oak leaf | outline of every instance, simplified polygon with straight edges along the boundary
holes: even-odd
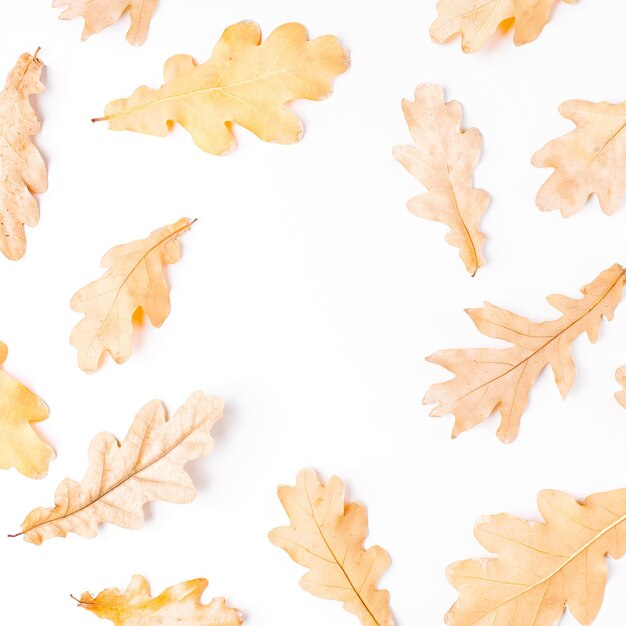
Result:
[[[356,615],[364,626],[392,626],[393,620],[389,604],[389,592],[376,588],[377,582],[390,565],[389,554],[377,545],[365,550],[363,545],[368,533],[367,511],[361,503],[344,503],[344,483],[337,477],[332,477],[326,485],[322,484],[313,469],[305,469],[298,474],[295,487],[279,486],[278,496],[290,518],[291,526],[274,529],[269,536],[273,544],[284,549],[294,561],[310,569],[300,580],[301,587],[318,597],[342,601],[345,609]]]
[[[32,428],[32,424],[46,420],[50,413],[44,401],[23,385],[4,372],[0,370],[0,469],[14,467],[21,473],[30,478],[40,479],[47,475],[49,463],[56,457],[51,447],[44,443]],[[7,346],[0,341],[0,363],[4,362],[7,356]]]
[[[406,207],[417,216],[441,222],[451,227],[446,239],[451,245],[460,248],[460,255],[469,273],[473,275],[484,262],[482,251],[485,236],[479,229],[479,221],[489,205],[489,195],[485,190],[473,188],[473,171],[480,157],[482,148],[482,137],[478,129],[461,130],[462,109],[458,102],[445,102],[441,86],[424,84],[415,89],[415,101],[403,100],[402,106],[415,146],[397,146],[393,152],[395,158],[419,181],[427,188],[428,192],[410,199]]]
[[[100,32],[118,21],[125,12],[129,12],[131,24],[126,36],[127,41],[133,45],[138,46],[144,43],[148,35],[151,20],[157,7],[158,0],[53,0],[53,8],[67,7],[65,11],[60,15],[60,19],[68,20],[78,17],[84,17],[84,29],[82,35],[83,41],[92,35]]]
[[[626,409],[626,366],[621,366],[616,372],[616,379],[623,389],[615,393],[615,397],[620,404]]]
[[[562,104],[559,109],[561,115],[576,124],[576,129],[564,136],[551,141],[533,156],[532,164],[538,168],[551,167],[555,170],[541,188],[535,200],[541,211],[559,210],[564,218],[571,216],[583,207],[591,195],[597,194],[602,210],[608,215],[614,214],[621,205],[626,189],[626,140],[624,132],[626,125],[626,104],[595,103],[572,99]]]
[[[165,64],[163,86],[156,90],[141,86],[128,98],[113,101],[107,105],[104,117],[92,121],[108,120],[110,129],[127,130],[161,136],[167,136],[170,122],[178,122],[189,132],[197,145],[207,152],[220,155],[230,152],[236,146],[230,127],[231,123],[245,127],[263,140],[284,144],[294,143],[302,139],[303,129],[300,119],[284,105],[295,99],[321,100],[331,94],[333,79],[349,68],[349,55],[334,36],[325,36],[308,41],[305,26],[293,23],[281,25],[261,44],[261,32],[257,23],[245,21],[226,28],[210,59],[198,66],[190,55],[174,55]]]
[[[509,626],[554,625],[560,620],[566,607],[582,625],[591,624],[601,607],[607,578],[606,555],[620,559],[626,550],[626,488],[590,496],[581,504],[565,493],[549,490],[538,493],[538,506],[545,523],[528,522],[506,514],[480,518],[475,527],[475,535],[482,546],[498,557],[461,561],[450,566],[447,571],[448,580],[459,592],[459,598],[446,616],[446,623],[452,626],[487,624],[491,626]]]
[[[499,26],[504,22],[511,19],[515,20],[514,44],[518,46],[535,40],[548,22],[554,5],[559,0],[440,0],[437,5],[438,16],[430,30],[431,37],[435,43],[444,43],[459,33],[462,37],[462,50],[467,53],[477,52],[483,47],[489,38],[496,34]],[[562,0],[571,5],[576,0]]]
[[[180,257],[178,237],[190,228],[194,221],[184,218],[174,224],[153,231],[148,238],[117,246],[109,250],[102,259],[100,267],[109,268],[102,277],[82,288],[71,299],[71,309],[86,315],[75,327],[69,342],[78,349],[78,364],[84,371],[93,372],[97,370],[105,352],[109,352],[116,363],[123,363],[130,357],[132,346],[133,316],[141,307],[155,327],[160,327],[170,313],[169,289],[163,269],[163,265],[176,263]]]
[[[510,342],[514,346],[501,349],[465,349],[439,351],[427,359],[431,362],[443,366],[455,375],[453,379],[431,386],[424,399],[424,404],[437,403],[430,415],[438,417],[452,412],[455,417],[453,437],[475,426],[489,417],[496,409],[500,412],[501,422],[497,432],[499,439],[506,443],[513,441],[518,434],[521,416],[526,408],[531,387],[542,370],[549,365],[553,370],[556,383],[564,398],[575,380],[575,366],[571,352],[574,339],[585,331],[592,344],[596,342],[603,317],[611,320],[621,297],[626,278],[622,267],[615,264],[581,289],[583,297],[577,300],[561,295],[553,295],[547,298],[548,302],[563,314],[559,319],[545,322],[535,322],[488,303],[481,308],[468,310],[468,314],[480,332],[490,337]]]
[[[99,524],[107,522],[129,529],[140,529],[144,522],[143,505],[154,500],[163,500],[175,503],[189,503],[195,498],[196,492],[191,479],[183,467],[186,463],[208,454],[215,446],[210,430],[223,415],[223,403],[221,399],[208,397],[196,391],[178,410],[171,419],[167,418],[164,406],[159,400],[150,401],[137,414],[125,438],[121,443],[110,433],[101,433],[94,438],[89,448],[89,467],[81,483],[66,478],[57,488],[54,508],[36,508],[24,519],[21,532],[13,536],[23,536],[26,541],[37,544],[54,537],[64,537],[71,532],[90,538],[96,536]]]
[[[135,575],[125,592],[121,593],[118,589],[108,589],[100,593],[95,597],[88,593],[83,593],[79,600],[79,606],[91,612],[100,618],[108,619],[116,626],[139,626],[151,624],[157,625],[194,624],[205,626],[240,626],[243,622],[241,611],[227,606],[225,598],[215,598],[208,604],[201,604],[201,597],[208,585],[207,579],[196,579],[181,583],[167,589],[156,597],[152,597],[149,584],[143,576]]]
[[[40,122],[29,101],[29,96],[41,93],[46,89],[41,81],[43,62],[39,58],[38,51],[33,55],[26,53],[20,56],[14,68],[8,75],[4,89],[0,94],[0,250],[8,258],[14,260],[19,259],[25,254],[26,244],[24,225],[35,226],[39,220],[39,210],[37,202],[33,195],[45,192],[47,188],[47,172],[43,158],[31,141],[31,137],[40,131]]]

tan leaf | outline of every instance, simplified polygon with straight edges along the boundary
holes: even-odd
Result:
[[[44,401],[5,372],[0,370],[0,469],[6,469],[13,467],[26,476],[37,479],[47,476],[49,463],[56,457],[51,447],[44,443],[32,428],[31,424],[47,420],[50,411]],[[7,346],[0,341],[0,363],[4,362],[7,356]]]
[[[377,545],[365,550],[363,545],[368,533],[367,513],[365,507],[359,503],[344,504],[344,483],[337,477],[332,477],[326,485],[321,483],[312,469],[305,469],[298,474],[295,487],[280,486],[278,490],[279,498],[291,520],[291,526],[274,529],[268,536],[273,544],[284,549],[294,561],[310,569],[299,582],[302,588],[319,597],[342,601],[345,609],[356,615],[364,626],[391,626],[393,621],[389,604],[389,592],[375,588],[379,579],[389,566],[390,560],[388,553]]]
[[[191,134],[196,144],[205,151],[220,155],[230,152],[236,146],[229,124],[242,125],[263,140],[284,144],[295,143],[301,139],[304,130],[300,121],[284,104],[296,99],[320,100],[330,95],[334,78],[349,68],[349,54],[332,35],[308,41],[305,26],[293,23],[281,25],[261,45],[261,32],[257,23],[246,21],[231,26],[225,30],[208,61],[198,66],[190,55],[175,55],[166,62],[164,72],[165,85],[156,90],[141,86],[128,98],[114,101],[107,105],[104,117],[92,121],[107,120],[112,130],[128,130],[160,136],[168,135],[168,122],[178,122]]]
[[[179,236],[189,229],[195,220],[183,218],[174,224],[153,231],[148,238],[117,246],[109,250],[102,259],[100,267],[109,268],[102,277],[82,288],[71,299],[71,309],[86,315],[72,331],[70,342],[78,351],[78,364],[86,372],[97,371],[105,352],[109,352],[116,363],[123,363],[130,357],[132,346],[133,316],[141,307],[155,327],[160,327],[170,313],[169,289],[163,269],[163,265],[176,263],[180,257]]]
[[[131,24],[126,36],[127,41],[133,45],[138,46],[144,43],[148,35],[151,20],[157,7],[158,0],[53,0],[53,8],[68,7],[60,16],[60,19],[68,20],[78,17],[84,18],[84,29],[82,35],[83,41],[92,35],[100,32],[118,21],[125,12],[129,11]]]
[[[244,622],[240,611],[227,605],[224,598],[215,598],[207,605],[201,603],[201,597],[208,585],[207,579],[197,579],[181,583],[167,589],[155,598],[151,597],[150,587],[144,576],[134,575],[126,591],[122,593],[117,589],[107,589],[94,597],[88,593],[83,593],[78,604],[101,618],[108,619],[116,626],[142,626],[152,624],[156,625],[195,624],[203,626],[239,626]]]
[[[437,5],[438,15],[430,30],[431,37],[435,43],[444,43],[459,33],[462,37],[462,50],[467,53],[477,52],[483,47],[489,38],[496,34],[499,26],[509,19],[515,20],[514,44],[518,46],[532,41],[537,38],[549,20],[552,9],[559,0],[440,0]],[[562,0],[570,5],[577,0]]]
[[[617,264],[603,272],[590,284],[581,289],[583,297],[577,300],[561,295],[553,295],[547,298],[549,303],[564,314],[556,320],[544,322],[534,322],[488,303],[484,307],[466,311],[479,331],[488,336],[509,342],[515,346],[499,349],[465,349],[439,351],[427,359],[431,362],[442,366],[456,375],[452,380],[431,386],[424,399],[425,404],[438,403],[430,415],[439,416],[451,413],[455,414],[454,437],[487,419],[494,410],[499,410],[502,419],[497,435],[505,443],[513,441],[518,434],[520,419],[526,408],[531,387],[542,370],[549,365],[553,370],[556,383],[564,398],[575,380],[575,366],[571,352],[573,340],[585,331],[593,344],[597,339],[603,316],[611,321],[615,309],[620,302],[625,281],[624,269]]]
[[[176,503],[189,503],[195,498],[196,492],[191,479],[184,468],[185,463],[208,454],[215,444],[210,432],[212,427],[223,415],[223,403],[221,399],[208,397],[196,391],[171,419],[167,418],[163,404],[158,399],[148,403],[137,414],[126,437],[121,443],[110,433],[102,433],[95,437],[89,448],[89,467],[81,483],[66,478],[56,491],[54,508],[37,508],[28,515],[22,525],[22,532],[14,536],[23,536],[26,541],[37,544],[54,537],[64,537],[70,532],[91,538],[97,535],[98,524],[109,522],[128,529],[140,529],[144,522],[143,505],[154,500],[163,500]]]
[[[626,550],[626,489],[591,495],[581,504],[567,494],[550,490],[539,493],[537,500],[544,523],[528,522],[506,514],[491,516],[480,519],[475,527],[475,535],[482,546],[499,557],[461,561],[450,566],[447,572],[448,580],[459,592],[460,596],[445,618],[450,626],[488,625],[493,626],[552,626],[560,620],[566,607],[581,624],[590,625],[600,610],[607,578],[606,555],[620,559]]]
[[[542,211],[559,210],[564,218],[571,216],[583,207],[591,195],[597,194],[602,210],[608,215],[615,213],[622,203],[626,186],[626,141],[624,133],[626,126],[626,104],[594,103],[573,99],[562,104],[559,109],[561,115],[576,124],[576,129],[564,136],[550,142],[533,156],[532,164],[537,167],[551,167],[555,170],[539,191],[536,201],[537,205]]]
[[[621,385],[623,389],[615,393],[615,397],[620,404],[626,409],[626,366],[621,366],[616,372],[616,378],[617,382]]]
[[[25,254],[26,244],[24,225],[35,226],[39,220],[39,210],[37,202],[33,195],[43,193],[47,188],[47,173],[43,158],[29,138],[40,131],[40,123],[29,101],[29,96],[41,93],[46,89],[41,81],[43,63],[38,57],[39,48],[33,56],[27,53],[20,56],[15,67],[8,75],[4,89],[0,95],[0,250],[8,258],[14,260],[19,259]]]
[[[461,131],[462,109],[458,102],[445,103],[443,90],[440,86],[424,84],[415,89],[415,101],[403,100],[402,106],[415,146],[397,146],[393,152],[396,159],[419,181],[428,189],[427,193],[412,198],[407,205],[410,211],[420,217],[441,222],[451,227],[445,241],[460,249],[460,256],[472,276],[484,262],[481,251],[486,236],[479,230],[479,221],[489,205],[489,195],[485,190],[473,188],[473,171],[480,157],[482,148],[482,136],[476,128]]]

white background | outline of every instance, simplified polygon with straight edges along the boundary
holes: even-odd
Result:
[[[432,45],[427,31],[435,16],[435,0],[269,0],[161,0],[146,45],[135,49],[124,40],[128,19],[81,44],[82,20],[61,22],[47,0],[2,1],[0,9],[0,72],[7,73],[20,53],[42,46],[47,91],[35,101],[44,126],[36,141],[49,166],[49,191],[40,196],[41,224],[27,232],[28,252],[19,263],[0,259],[0,338],[10,346],[5,370],[33,388],[51,407],[51,418],[39,428],[59,453],[46,479],[35,483],[12,470],[0,474],[0,532],[15,532],[31,507],[53,504],[54,488],[65,477],[82,478],[90,438],[104,429],[122,438],[138,408],[158,396],[173,412],[195,388],[225,397],[227,407],[212,455],[188,466],[200,492],[192,505],[148,505],[145,529],[137,532],[106,526],[95,540],[72,536],[36,546],[0,537],[0,623],[14,626],[95,624],[95,618],[77,609],[68,594],[126,586],[134,572],[148,576],[154,591],[199,575],[210,579],[208,598],[221,594],[243,611],[249,626],[355,625],[356,620],[336,603],[317,599],[297,587],[304,570],[267,541],[267,531],[287,520],[274,492],[279,483],[293,483],[298,469],[313,465],[325,479],[335,472],[347,482],[348,496],[368,504],[371,540],[389,550],[394,564],[381,582],[390,591],[397,624],[439,624],[456,595],[444,578],[445,566],[456,559],[484,555],[471,532],[478,515],[505,511],[536,520],[535,494],[543,488],[564,489],[578,497],[625,486],[626,412],[614,401],[616,367],[626,362],[626,304],[593,347],[584,336],[574,344],[579,377],[564,403],[547,371],[534,387],[518,440],[507,446],[495,439],[496,417],[451,442],[452,417],[432,419],[420,401],[428,386],[448,376],[423,358],[439,348],[499,345],[478,333],[462,310],[488,300],[537,320],[556,316],[543,297],[556,292],[571,295],[614,262],[626,263],[626,209],[608,218],[594,201],[570,220],[536,210],[533,197],[549,173],[529,165],[532,153],[573,126],[558,115],[558,104],[572,98],[621,102],[626,96],[622,68],[626,52],[624,0],[562,4],[536,42],[515,49],[509,32],[498,35],[479,55],[462,55],[458,40],[446,46]],[[90,122],[111,99],[128,96],[137,85],[160,86],[164,60],[183,51],[204,62],[225,26],[247,18],[258,20],[265,34],[287,20],[304,22],[312,37],[334,33],[352,52],[352,68],[337,80],[329,100],[293,104],[307,128],[302,143],[291,146],[270,145],[238,128],[238,150],[223,159],[203,153],[179,127],[166,139],[110,130]],[[399,104],[421,82],[442,82],[448,98],[463,102],[466,126],[479,127],[486,147],[474,180],[493,195],[484,222],[487,265],[471,280],[454,250],[443,241],[445,227],[411,216],[404,203],[422,189],[391,156],[392,146],[410,140]],[[134,355],[121,367],[109,360],[94,376],[80,372],[68,336],[80,317],[68,308],[73,292],[100,275],[99,258],[113,245],[142,237],[184,215],[199,219],[182,239],[183,259],[167,271],[172,288],[172,313],[160,330],[147,326],[135,336]],[[612,563],[599,625],[623,624],[626,563]]]

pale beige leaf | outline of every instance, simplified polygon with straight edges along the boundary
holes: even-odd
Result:
[[[415,101],[403,100],[402,106],[415,146],[397,146],[393,152],[395,158],[419,181],[427,188],[428,192],[413,198],[407,204],[410,211],[420,217],[441,222],[451,228],[445,241],[460,249],[460,255],[469,273],[473,275],[484,262],[482,251],[485,236],[479,229],[479,221],[489,205],[489,195],[485,190],[473,188],[473,172],[482,153],[482,136],[475,127],[465,131],[461,130],[462,110],[458,102],[445,102],[442,88],[436,85],[422,84],[415,89]]]
[[[0,94],[0,250],[8,258],[14,260],[19,259],[25,254],[26,244],[24,225],[35,226],[39,220],[39,210],[37,201],[32,195],[43,193],[47,188],[47,173],[43,158],[31,141],[31,137],[40,131],[40,122],[29,101],[29,96],[41,93],[46,89],[41,81],[43,62],[35,55],[25,53],[20,56],[15,67],[8,75],[4,89]]]
[[[168,135],[170,122],[178,122],[189,132],[197,145],[205,151],[220,155],[230,152],[236,144],[229,125],[237,124],[246,128],[263,140],[284,144],[294,143],[302,139],[303,129],[300,119],[284,105],[296,99],[320,100],[330,95],[334,79],[349,68],[349,55],[334,36],[324,36],[308,41],[305,26],[293,23],[281,25],[261,44],[261,32],[257,23],[246,21],[231,26],[225,30],[208,61],[198,66],[190,55],[174,55],[165,64],[163,86],[155,91],[142,85],[129,98],[113,101],[105,108],[105,116],[94,120],[107,120],[112,130],[128,130],[160,136]]]
[[[53,449],[41,440],[37,433],[32,429],[32,424],[46,420],[50,413],[44,401],[23,385],[4,372],[0,370],[0,470],[14,467],[21,473],[31,478],[40,479],[47,475],[49,463],[56,457]],[[7,346],[0,341],[0,363],[4,362],[7,356]]]
[[[78,364],[84,371],[93,372],[97,370],[105,352],[109,352],[117,364],[125,362],[131,356],[133,324],[133,316],[141,307],[155,327],[160,327],[170,313],[169,287],[163,269],[164,265],[176,263],[180,257],[179,236],[189,229],[195,220],[183,218],[174,224],[153,231],[148,238],[117,246],[107,252],[100,263],[103,268],[109,268],[102,277],[79,290],[71,300],[71,309],[86,315],[74,328],[69,342],[78,349]]]
[[[127,435],[121,443],[110,433],[102,433],[95,437],[89,448],[89,468],[81,483],[66,478],[56,491],[54,508],[37,508],[28,515],[22,525],[22,532],[14,536],[23,536],[26,541],[37,544],[54,537],[64,537],[71,532],[90,538],[96,536],[99,524],[107,522],[129,529],[140,529],[144,522],[143,505],[154,500],[163,500],[175,503],[189,503],[195,498],[196,492],[191,479],[183,467],[186,463],[208,454],[215,445],[210,430],[223,415],[223,403],[221,399],[208,397],[195,391],[171,419],[167,418],[164,406],[158,399],[145,405],[136,416]]]
[[[622,204],[626,187],[626,104],[594,103],[573,99],[562,104],[559,109],[561,115],[576,124],[576,129],[564,136],[550,142],[533,156],[532,164],[537,167],[553,167],[554,171],[540,190],[536,199],[537,206],[543,211],[559,210],[564,218],[571,216],[583,207],[591,195],[597,194],[602,210],[608,215],[614,214]]]
[[[616,379],[617,381],[623,389],[615,393],[615,397],[620,404],[626,409],[626,366],[621,366],[616,372]]]
[[[115,626],[144,626],[153,625],[172,626],[185,624],[203,626],[239,626],[244,622],[240,611],[227,605],[224,598],[215,598],[208,605],[201,602],[201,598],[208,585],[207,579],[197,579],[184,582],[168,588],[156,597],[152,597],[149,584],[143,576],[135,575],[125,592],[121,593],[118,589],[107,589],[94,597],[88,593],[83,593],[78,604],[100,618],[111,620]]]
[[[291,526],[274,529],[269,536],[273,544],[284,549],[294,561],[310,569],[302,578],[300,584],[303,588],[318,597],[342,601],[345,609],[356,615],[364,626],[392,626],[393,620],[389,604],[389,592],[375,587],[391,562],[388,553],[377,545],[365,550],[363,545],[368,533],[367,511],[360,503],[344,503],[344,483],[337,477],[332,477],[327,484],[321,484],[313,469],[305,469],[298,474],[295,487],[281,486],[278,490],[278,495],[291,521]]]
[[[425,404],[437,403],[430,415],[441,416],[452,412],[455,417],[453,438],[487,419],[495,411],[499,409],[501,420],[497,435],[505,443],[513,441],[519,432],[520,419],[527,406],[530,390],[542,370],[549,365],[552,369],[561,394],[564,398],[574,382],[576,370],[572,355],[572,343],[578,335],[586,332],[591,343],[596,342],[603,316],[610,321],[621,298],[625,282],[624,269],[617,264],[603,272],[590,284],[581,289],[583,297],[577,300],[561,295],[551,295],[547,301],[564,315],[556,320],[544,322],[534,322],[488,303],[484,307],[467,311],[479,331],[488,336],[510,342],[514,347],[499,349],[465,349],[440,351],[428,358],[430,362],[441,365],[456,375],[453,379],[431,386],[424,399]]]
[[[448,580],[459,592],[459,598],[446,616],[446,623],[452,626],[553,626],[560,620],[566,607],[582,625],[591,624],[601,607],[607,578],[606,555],[620,559],[626,550],[626,489],[590,495],[582,505],[567,494],[550,490],[538,494],[538,506],[545,523],[529,522],[504,514],[482,518],[476,523],[475,534],[481,545],[498,557],[461,561],[450,566],[447,571]]]
[[[467,53],[477,52],[483,47],[489,38],[495,35],[500,25],[507,20],[515,20],[514,44],[518,46],[533,41],[541,32],[549,20],[553,7],[560,0],[440,0],[437,5],[438,16],[430,30],[431,37],[435,43],[444,43],[460,33],[462,37],[462,50]],[[562,0],[566,3],[571,4],[577,0]]]
[[[65,11],[60,15],[60,19],[68,20],[78,17],[84,18],[84,29],[82,35],[83,41],[92,35],[101,31],[118,21],[127,10],[130,16],[130,27],[126,36],[129,43],[137,46],[144,43],[148,35],[151,20],[157,7],[158,0],[54,0],[52,7],[67,7]]]

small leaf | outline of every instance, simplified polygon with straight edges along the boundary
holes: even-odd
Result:
[[[107,522],[129,529],[140,529],[144,522],[143,505],[154,500],[163,500],[176,503],[190,503],[197,493],[190,477],[184,469],[185,463],[208,454],[214,448],[214,440],[210,433],[212,427],[223,416],[223,401],[218,398],[210,398],[196,391],[171,419],[167,418],[163,404],[157,400],[148,403],[137,414],[127,435],[122,443],[109,433],[102,433],[95,437],[89,448],[89,468],[81,483],[66,478],[59,486],[56,492],[54,508],[37,508],[28,515],[22,525],[22,532],[14,536],[23,536],[26,541],[37,544],[54,537],[64,537],[71,532],[90,538],[95,537],[99,524]]]
[[[581,289],[583,297],[577,300],[560,295],[553,295],[548,298],[549,303],[563,313],[558,320],[537,323],[488,303],[483,308],[466,311],[478,329],[487,336],[509,342],[515,346],[501,349],[465,349],[440,351],[429,357],[428,361],[442,366],[456,375],[452,380],[431,386],[424,399],[425,404],[437,403],[430,415],[441,416],[452,412],[455,416],[453,438],[487,419],[493,411],[500,410],[501,423],[497,433],[500,440],[506,443],[513,441],[519,432],[520,419],[527,406],[530,390],[542,370],[549,365],[553,370],[556,383],[564,398],[575,380],[575,366],[572,355],[572,343],[577,336],[586,332],[592,343],[596,342],[603,316],[611,321],[615,309],[621,300],[623,288],[626,281],[623,268],[617,264],[603,272],[590,284]]]
[[[550,490],[540,492],[536,501],[545,523],[528,522],[507,514],[502,514],[480,518],[475,527],[475,536],[482,546],[497,557],[461,561],[450,566],[447,571],[448,580],[459,592],[459,598],[446,616],[446,624],[453,626],[469,626],[483,624],[494,626],[510,626],[555,625],[561,618],[566,607],[581,624],[590,625],[601,607],[607,578],[606,555],[619,559],[626,552],[626,489],[590,495],[582,505],[566,493]]]
[[[201,597],[208,585],[207,579],[196,579],[181,583],[167,589],[156,598],[152,598],[149,584],[143,576],[135,575],[126,591],[122,593],[117,589],[107,589],[94,597],[88,593],[83,593],[79,601],[79,606],[91,612],[100,618],[108,619],[116,626],[126,626],[155,625],[196,624],[200,626],[240,626],[243,622],[242,616],[239,610],[229,607],[223,598],[215,598],[207,605],[201,603]]]
[[[364,626],[393,626],[393,620],[389,604],[389,592],[375,588],[381,576],[389,568],[390,558],[386,551],[376,545],[366,550],[362,547],[369,531],[366,508],[359,503],[344,504],[344,483],[335,476],[325,485],[321,483],[312,469],[305,469],[298,474],[295,487],[281,486],[278,490],[278,495],[291,521],[291,526],[277,528],[270,533],[269,538],[273,544],[285,550],[294,561],[310,569],[299,582],[302,588],[319,597],[342,601],[345,609],[356,615]]]
[[[440,86],[424,84],[416,88],[414,102],[403,100],[402,108],[416,146],[397,146],[393,152],[396,159],[419,181],[428,189],[428,193],[412,198],[407,205],[410,211],[420,217],[441,222],[450,227],[451,231],[446,237],[447,242],[460,249],[460,256],[472,277],[483,263],[482,250],[485,236],[479,229],[479,221],[489,205],[489,195],[485,190],[473,188],[473,171],[480,157],[482,146],[482,137],[478,129],[461,130],[462,109],[458,102],[445,103],[443,90]]]
[[[192,226],[194,221],[184,218],[176,223],[153,231],[148,238],[117,246],[107,252],[100,263],[102,267],[109,268],[102,277],[79,290],[71,299],[71,307],[73,311],[84,313],[85,317],[74,328],[70,341],[78,349],[78,364],[84,371],[93,372],[99,368],[103,354],[108,351],[117,363],[124,363],[131,355],[133,325],[132,320],[136,311],[141,307],[155,327],[160,327],[167,317],[170,309],[169,288],[163,270],[163,265],[176,263],[180,257],[180,247],[177,239]]]
[[[152,90],[145,86],[138,88],[129,98],[113,101],[105,108],[105,116],[92,121],[108,120],[111,130],[127,130],[160,136],[168,135],[170,122],[178,122],[188,131],[201,149],[213,154],[222,155],[231,151],[236,145],[230,127],[231,123],[243,126],[265,141],[287,144],[298,142],[304,133],[301,121],[284,104],[296,99],[320,100],[331,95],[333,80],[349,68],[349,55],[334,36],[325,36],[309,41],[305,27],[294,23],[280,25],[261,45],[261,30],[255,22],[245,21],[231,26],[225,30],[208,61],[198,66],[190,55],[175,55],[166,62],[164,72],[165,83],[160,89]]]

